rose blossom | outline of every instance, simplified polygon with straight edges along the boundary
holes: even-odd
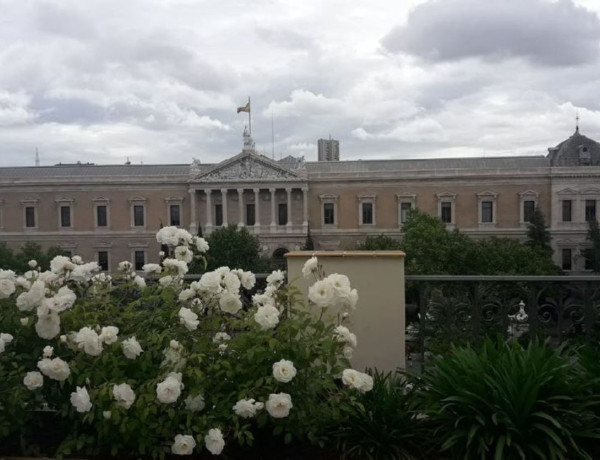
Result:
[[[103,350],[102,346],[102,342],[98,334],[93,330],[89,327],[84,327],[76,333],[73,340],[77,344],[78,348],[83,349],[85,353],[91,356],[99,356]]]
[[[290,411],[293,407],[290,394],[284,393],[279,393],[277,394],[270,394],[265,406],[269,414],[274,418],[284,418],[288,416]]]
[[[214,455],[219,455],[222,451],[225,445],[225,444],[221,430],[217,428],[214,428],[209,430],[208,434],[205,437],[205,445],[207,449]]]
[[[27,388],[27,389],[32,391],[43,386],[43,377],[41,373],[36,371],[31,371],[33,372],[28,372],[24,378],[23,383]]]
[[[296,375],[297,371],[292,362],[291,361],[282,359],[278,362],[274,363],[272,367],[273,371],[273,377],[278,381],[283,383],[287,383],[291,381]]]
[[[373,389],[373,379],[370,375],[363,373],[357,371],[353,369],[345,369],[342,374],[342,382],[346,385],[359,390],[364,393]]]
[[[39,361],[37,365],[41,372],[50,378],[56,380],[61,381],[65,380],[69,377],[70,373],[70,369],[67,363],[58,357],[53,359],[45,358]]]
[[[318,266],[318,262],[317,257],[312,256],[314,257],[312,257],[306,261],[302,269],[302,273],[305,278],[308,278],[311,274],[317,270]]]
[[[135,400],[136,396],[130,385],[126,383],[121,384],[113,386],[113,396],[119,406],[129,409]]]
[[[168,404],[176,402],[180,395],[183,386],[181,382],[181,373],[170,373],[165,380],[157,384],[156,392],[157,398],[161,403]]]
[[[193,396],[189,395],[184,401],[186,409],[192,412],[197,412],[202,411],[205,407],[205,401],[203,395],[199,395]]]
[[[184,307],[180,307],[179,313],[180,323],[182,324],[190,331],[196,330],[199,324],[198,315],[191,310]]]
[[[279,310],[275,306],[271,305],[264,305],[266,306],[259,307],[254,315],[255,321],[261,326],[262,330],[273,329],[279,322]]]
[[[251,418],[255,416],[258,410],[262,410],[264,408],[264,404],[261,402],[257,402],[253,399],[242,399],[237,402],[233,407],[234,412],[239,416],[243,418]]]
[[[122,345],[123,352],[126,358],[131,359],[136,359],[143,351],[143,350],[139,343],[134,336],[124,341],[123,340]]]
[[[76,387],[76,391],[71,393],[70,399],[71,403],[76,410],[81,413],[88,412],[91,410],[92,406],[89,395],[85,387]]]
[[[191,455],[196,445],[194,438],[190,435],[184,435],[178,434],[175,438],[174,442],[171,448],[172,453],[176,455]]]

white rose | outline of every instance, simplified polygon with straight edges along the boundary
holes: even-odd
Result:
[[[335,297],[335,292],[332,285],[328,279],[316,281],[312,286],[309,287],[308,296],[309,300],[313,303],[318,307],[322,308],[326,308],[333,305]]]
[[[30,289],[32,284],[31,281],[30,281],[24,277],[18,277],[16,281],[16,286],[19,287],[24,288],[22,289],[28,290]]]
[[[130,385],[124,383],[113,386],[113,396],[119,406],[129,409],[135,400],[136,396]]]
[[[222,289],[221,284],[221,277],[219,273],[215,271],[211,271],[203,274],[198,283],[198,288],[200,291],[215,294],[219,293]]]
[[[196,248],[200,253],[204,253],[208,251],[209,249],[209,245],[205,239],[201,237],[196,237],[195,241],[196,247]]]
[[[158,400],[162,403],[168,404],[176,402],[179,397],[181,393],[182,385],[180,378],[178,379],[174,374],[170,374],[165,380],[157,384],[156,392]]]
[[[265,406],[269,414],[274,418],[284,418],[288,416],[290,411],[293,407],[290,394],[284,393],[279,393],[277,394],[270,394]]]
[[[188,264],[184,261],[171,258],[163,260],[163,266],[164,268],[176,273],[177,275],[181,276],[185,275],[188,271]]]
[[[81,256],[77,255],[74,255],[71,259],[73,263],[78,264],[83,264],[83,260]]]
[[[2,278],[0,278],[0,299],[11,297],[9,296],[14,293],[16,289],[16,279]]]
[[[268,276],[266,280],[268,284],[273,286],[277,288],[284,282],[285,278],[285,272],[280,270],[275,270],[277,271],[274,271]]]
[[[71,393],[70,399],[71,403],[76,410],[81,413],[88,412],[91,410],[92,406],[89,395],[85,387],[76,387],[76,391]]]
[[[317,257],[312,256],[314,257],[312,257],[306,261],[302,269],[302,273],[305,278],[308,278],[312,273],[317,271],[318,266],[318,262]]]
[[[104,419],[109,420],[111,418],[112,414],[112,412],[110,411],[103,411],[103,415]]]
[[[60,275],[64,274],[66,271],[70,271],[75,268],[75,264],[67,256],[58,256],[54,257],[50,263],[50,271],[55,274]]]
[[[225,444],[221,430],[217,428],[214,428],[209,430],[208,434],[205,437],[205,445],[207,449],[211,454],[215,455],[219,455],[222,451],[225,445]]]
[[[58,357],[53,359],[45,358],[39,361],[37,365],[43,374],[47,376],[52,379],[60,381],[66,380],[70,374],[70,369],[67,363]]]
[[[144,279],[144,278],[141,277],[136,275],[133,280],[134,283],[138,288],[143,289],[146,287],[146,283]]]
[[[59,335],[60,331],[60,319],[57,313],[51,311],[46,307],[38,307],[37,313],[38,317],[38,321],[36,322],[35,329],[39,337],[49,340]]]
[[[181,306],[179,313],[180,323],[182,324],[190,331],[196,330],[199,324],[198,315],[187,308]]]
[[[53,298],[54,302],[50,309],[58,313],[66,310],[71,308],[76,300],[76,294],[66,286],[62,286],[58,291]]]
[[[196,445],[194,438],[190,435],[184,435],[178,434],[175,438],[174,442],[171,448],[172,453],[176,455],[191,455]]]
[[[274,307],[275,305],[275,300],[272,296],[265,294],[254,294],[252,298],[253,305],[257,307],[261,307],[269,305]]]
[[[50,358],[53,354],[54,350],[53,347],[49,346],[45,346],[43,350],[43,357],[46,358]]]
[[[20,294],[17,298],[16,303],[17,308],[21,311],[30,311],[35,308],[40,306],[43,299],[44,299],[46,286],[43,280],[35,280],[32,284],[29,290]]]
[[[242,304],[240,298],[239,300],[239,295],[232,294],[231,292],[226,291],[222,293],[222,294],[219,300],[219,306],[222,311],[231,314],[235,314],[242,308]]]
[[[184,262],[187,264],[191,263],[193,259],[193,254],[189,248],[185,246],[177,246],[174,251],[174,255],[176,259]]]
[[[238,294],[241,284],[240,279],[236,272],[229,272],[224,274],[222,278],[222,284],[225,290],[231,293]]]
[[[139,343],[134,336],[122,342],[122,346],[123,352],[126,358],[131,359],[136,359],[143,351],[143,350]]]
[[[176,227],[172,226],[167,226],[169,227],[164,227],[159,230],[156,235],[157,242],[163,245],[173,246],[177,246],[179,242],[178,232]]]
[[[287,383],[291,381],[296,375],[297,371],[292,362],[288,360],[283,360],[283,359],[278,362],[274,363],[272,367],[273,371],[273,377],[278,381],[283,383]]]
[[[159,264],[155,264],[151,263],[153,264],[144,264],[142,268],[144,272],[148,275],[155,274],[157,275],[161,273],[162,269],[162,268]]]
[[[351,359],[353,355],[354,349],[350,346],[345,346],[342,351],[343,355],[346,359]]]
[[[184,400],[186,409],[192,412],[199,412],[205,408],[205,401],[202,395],[191,396],[191,395]]]
[[[107,345],[113,344],[118,340],[118,336],[119,330],[116,326],[107,326],[102,328],[101,333],[99,337],[102,342]]]
[[[4,343],[5,345],[11,343],[13,340],[14,339],[12,335],[7,333],[1,333],[0,336],[0,341]]]
[[[255,286],[256,280],[254,273],[247,271],[239,270],[239,268],[236,272],[244,289],[250,290],[251,289]]]
[[[101,270],[97,262],[89,262],[89,263],[77,265],[69,275],[69,279],[70,279],[76,282],[83,283],[87,282],[97,273]]]
[[[20,317],[20,321],[21,325],[26,326],[29,324],[29,318],[25,317],[21,318]]]
[[[345,369],[342,374],[342,382],[346,385],[351,387],[357,389],[363,393],[369,391],[373,388],[373,378],[367,374],[359,372],[353,369]]]
[[[346,343],[353,347],[357,347],[357,342],[356,335],[349,331],[349,329],[342,325],[338,325],[334,330],[334,336],[338,342]]]
[[[85,353],[91,356],[99,356],[103,350],[102,346],[102,342],[98,334],[92,329],[88,327],[84,327],[76,333],[73,339],[76,344],[77,344],[78,348],[83,349]]]
[[[279,310],[275,306],[271,305],[264,305],[266,306],[259,307],[254,315],[255,321],[260,325],[263,330],[271,329],[275,327],[279,322]]]
[[[33,269],[38,265],[36,260],[33,260],[33,259],[28,262],[29,267]]]
[[[120,261],[118,265],[118,270],[122,272],[129,272],[133,270],[133,266],[131,262],[127,261]]]
[[[239,416],[243,418],[251,418],[255,416],[258,410],[262,410],[264,408],[264,404],[260,402],[255,402],[254,399],[242,399],[237,402],[233,407],[234,412]]]
[[[231,336],[225,332],[220,332],[216,333],[212,340],[213,343],[220,343],[231,340]]]
[[[27,373],[24,378],[23,383],[27,388],[27,389],[32,391],[43,386],[43,377],[41,373],[36,371],[32,371]]]

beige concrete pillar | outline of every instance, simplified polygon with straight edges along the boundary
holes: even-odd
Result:
[[[227,210],[227,193],[228,189],[224,188],[225,189],[221,189],[222,200],[222,204],[223,220],[222,226],[225,227],[228,225]]]
[[[212,218],[212,200],[211,202],[212,194],[212,190],[210,189],[206,189],[204,190],[206,197],[206,221],[205,230],[207,234],[211,233],[213,227]]]
[[[276,214],[275,197],[275,193],[276,189],[274,188],[269,188],[269,190],[271,194],[271,218],[270,229],[271,233],[275,233],[276,231]]]
[[[253,190],[255,197],[255,225],[254,223],[255,234],[259,234],[261,225],[260,222],[260,210],[259,206],[260,200],[260,189],[258,188],[254,188]]]
[[[303,213],[302,232],[307,234],[308,230],[308,188],[302,188],[303,196]]]
[[[286,232],[289,233],[292,231],[292,215],[291,217],[292,201],[291,196],[292,192],[292,188],[286,188],[287,198],[287,215]]]
[[[307,299],[308,289],[314,282],[314,278],[306,279],[302,277],[302,266],[312,255],[316,255],[326,274],[338,273],[347,275],[353,288],[357,289],[359,299],[356,310],[350,312],[349,318],[342,323],[356,334],[358,344],[354,352],[351,362],[354,369],[362,371],[367,367],[375,367],[381,371],[394,371],[398,368],[405,369],[405,306],[404,253],[400,251],[297,251],[286,253],[288,273],[288,279],[295,280],[295,284]],[[337,312],[325,310],[325,316],[329,321],[338,322]],[[315,315],[322,313],[315,310]]]
[[[242,188],[238,188],[237,190],[238,194],[239,212],[239,227],[243,227],[245,225],[244,218],[244,212],[243,195],[244,189]]]
[[[189,190],[190,198],[190,230],[189,230],[192,235],[194,235],[197,233],[196,210],[196,190],[192,189]]]

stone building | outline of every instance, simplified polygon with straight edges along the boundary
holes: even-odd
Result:
[[[249,134],[244,132],[244,146],[240,153],[218,164],[202,164],[195,159],[191,165],[105,165],[81,164],[44,167],[0,167],[0,241],[16,249],[26,241],[36,241],[43,245],[57,245],[88,260],[97,260],[107,269],[114,270],[119,261],[130,260],[139,268],[145,263],[158,261],[159,248],[154,235],[161,225],[179,225],[196,234],[200,228],[205,236],[219,226],[230,224],[243,225],[259,237],[265,254],[302,248],[309,226],[317,249],[349,249],[368,234],[401,235],[401,227],[409,209],[416,207],[441,218],[449,228],[457,228],[473,237],[502,236],[524,238],[528,221],[537,205],[541,208],[551,228],[556,263],[571,272],[585,271],[585,262],[579,253],[586,243],[587,220],[596,219],[600,195],[600,145],[576,131],[572,136],[549,151],[547,156],[317,162],[305,162],[289,157],[277,162],[256,153]]]

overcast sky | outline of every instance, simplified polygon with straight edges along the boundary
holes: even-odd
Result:
[[[304,155],[307,161],[316,161],[316,139],[331,136],[340,141],[341,159],[369,159],[542,154],[573,133],[578,110],[581,133],[600,141],[600,0],[43,0],[0,0],[0,166],[33,165],[37,146],[42,165],[73,162],[118,163],[190,163],[194,157],[205,163],[215,163],[240,152],[247,114],[235,112],[251,96],[253,136],[259,151],[271,156],[273,119],[275,156]]]

